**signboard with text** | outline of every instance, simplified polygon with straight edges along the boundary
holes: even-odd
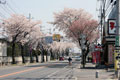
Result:
[[[94,51],[96,52],[92,52],[92,62],[95,63],[100,63],[101,58],[100,57],[100,51]]]
[[[114,19],[108,19],[108,35],[115,35],[116,33],[116,20]]]
[[[53,34],[53,41],[60,41],[61,36],[59,35],[61,34]]]

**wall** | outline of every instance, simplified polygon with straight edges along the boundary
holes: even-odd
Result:
[[[1,41],[0,39],[0,56],[7,56],[7,43],[5,41]]]
[[[1,63],[0,61],[1,66],[3,64],[11,64],[12,60],[12,57],[8,57],[2,56],[0,58],[2,58]],[[22,57],[15,57],[15,62],[16,60],[17,64],[22,64]],[[25,57],[26,64],[27,63],[31,62],[30,61],[30,57]],[[38,61],[41,62],[42,60],[42,56],[38,56]],[[36,62],[36,58],[34,56],[33,58],[34,62]],[[48,63],[50,60],[50,56],[48,56]],[[46,63],[46,56],[44,56],[45,61]]]

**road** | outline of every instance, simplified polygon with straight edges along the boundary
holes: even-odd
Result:
[[[79,61],[77,62],[73,62],[72,66],[68,66],[68,62],[66,61],[53,61],[55,62],[44,63],[34,64],[26,66],[14,66],[10,67],[0,68],[0,80],[76,80],[76,78],[74,74],[74,68],[77,64],[78,66]]]

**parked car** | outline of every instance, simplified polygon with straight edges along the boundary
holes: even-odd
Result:
[[[77,58],[74,60],[79,61],[81,60],[81,58]]]
[[[68,60],[69,56],[64,56],[64,60]]]
[[[64,60],[64,57],[59,57],[59,60],[62,61]]]
[[[77,61],[80,61],[81,59],[82,58],[78,56],[74,59]]]

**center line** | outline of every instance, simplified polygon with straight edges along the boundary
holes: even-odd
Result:
[[[13,75],[21,73],[30,71],[42,68],[46,67],[44,66],[41,67],[33,68],[21,71],[15,72],[9,74],[1,75],[0,78],[1,78]]]

